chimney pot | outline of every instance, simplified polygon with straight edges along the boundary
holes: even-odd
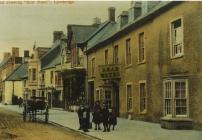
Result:
[[[54,31],[53,34],[53,42],[55,42],[57,40],[61,39],[62,35],[63,35],[63,31]]]
[[[109,7],[108,10],[108,17],[109,19],[107,20],[115,22],[115,8],[113,7]]]

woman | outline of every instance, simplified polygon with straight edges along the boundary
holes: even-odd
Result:
[[[96,101],[93,109],[93,121],[95,124],[95,130],[98,130],[96,129],[101,130],[100,126],[101,120],[101,109],[100,102],[98,101]]]

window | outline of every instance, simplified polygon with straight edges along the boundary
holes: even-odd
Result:
[[[147,109],[147,99],[146,86],[146,82],[140,82],[140,88],[139,86],[140,90],[140,112],[142,113],[146,113]]]
[[[167,116],[188,116],[188,99],[187,101],[188,95],[188,81],[185,79],[179,79],[177,80],[168,80],[164,81],[164,115]]]
[[[105,65],[109,64],[108,61],[108,50],[105,50]]]
[[[183,33],[182,20],[181,18],[176,20],[172,22],[171,23],[171,58],[179,57],[183,55],[184,48],[183,47]]]
[[[32,80],[35,81],[36,79],[36,69],[32,69]]]
[[[52,85],[53,81],[53,71],[51,71],[50,74],[50,82]]]
[[[139,61],[140,63],[145,61],[145,52],[144,39],[144,33],[140,33],[139,36]]]
[[[36,96],[36,90],[32,90],[32,96]]]
[[[92,65],[92,76],[95,76],[95,58],[92,58],[91,67]]]
[[[127,66],[131,64],[131,52],[130,39],[127,39],[126,42],[126,64]]]
[[[129,83],[126,87],[127,99],[127,111],[131,111],[132,109],[133,100],[132,99],[132,85],[130,84],[129,86]]]
[[[118,64],[118,45],[117,45],[115,46],[114,47],[113,56],[113,60],[114,64]]]
[[[96,101],[100,101],[100,90],[98,88],[96,91]]]
[[[111,94],[111,90],[109,89],[105,89],[105,97],[106,105],[109,109],[111,107],[112,103]]]
[[[32,73],[30,68],[29,70],[29,76],[28,77],[30,82],[32,79]]]

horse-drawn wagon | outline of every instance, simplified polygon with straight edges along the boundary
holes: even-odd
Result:
[[[27,121],[29,117],[29,121],[36,121],[37,117],[37,115],[42,115],[40,116],[44,115],[44,120],[47,124],[49,116],[49,110],[47,102],[45,101],[45,97],[38,97],[32,96],[29,100],[25,100],[24,103],[23,116],[23,120],[26,121]]]

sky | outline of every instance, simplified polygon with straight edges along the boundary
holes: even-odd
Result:
[[[62,31],[66,34],[67,31],[66,28],[68,24],[84,24],[84,25],[93,23],[93,18],[97,17],[101,18],[102,23],[108,18],[108,7],[112,6],[116,8],[116,18],[124,10],[128,10],[130,6],[130,1],[75,1],[72,3],[59,3],[55,4],[51,3],[39,4],[38,3],[30,4],[23,3],[19,4],[5,4],[0,3],[0,61],[3,57],[3,52],[11,52],[12,47],[20,47],[20,55],[22,56],[24,50],[32,50],[33,45],[36,40],[36,46],[46,47],[50,47],[52,43],[53,37],[53,31],[58,31],[56,30]]]

